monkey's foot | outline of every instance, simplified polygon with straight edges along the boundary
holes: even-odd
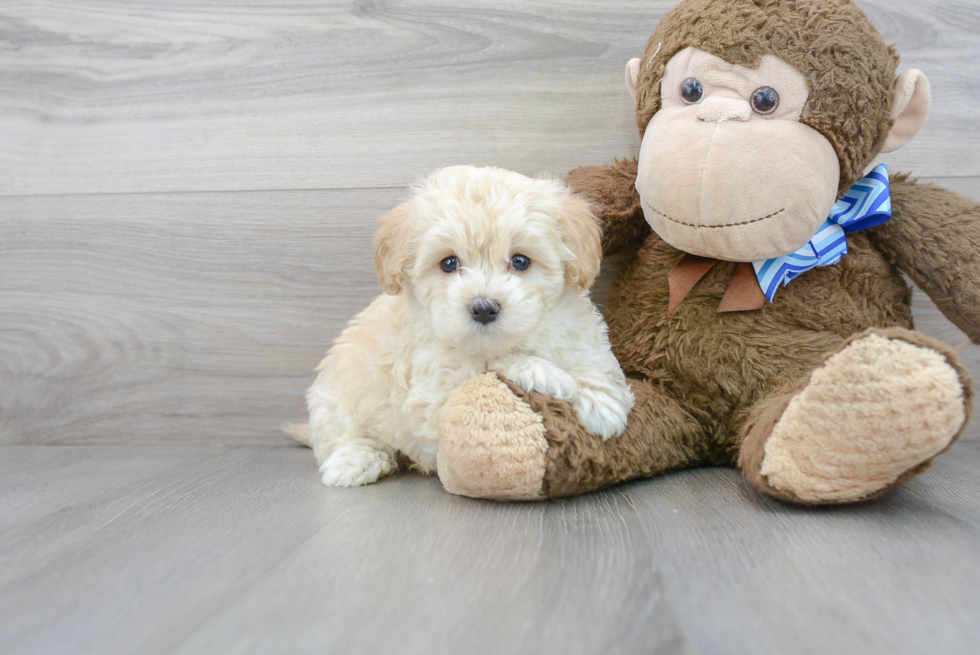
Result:
[[[444,407],[437,464],[438,474],[446,489],[451,493],[470,497],[503,500],[535,500],[543,498],[543,485],[546,468],[545,454],[548,449],[545,427],[540,416],[521,400],[494,374],[489,373],[469,381],[457,389]]]
[[[972,404],[972,391],[967,373],[947,346],[918,333],[899,329],[869,331],[849,341],[812,374],[801,391],[765,400],[755,408],[746,428],[739,463],[748,481],[760,490],[784,500],[813,504],[848,503],[875,497],[926,470],[934,457],[949,448],[964,430]]]

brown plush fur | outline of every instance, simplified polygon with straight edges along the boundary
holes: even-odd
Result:
[[[625,434],[605,442],[584,432],[570,406],[538,393],[528,393],[511,384],[511,391],[526,402],[544,421],[549,448],[546,454],[547,467],[542,488],[542,496],[556,498],[571,496],[627,479],[652,476],[709,462],[710,456],[708,443],[704,438],[704,430],[697,420],[677,402],[648,385],[631,380],[631,385],[636,396],[636,404]]]
[[[891,178],[893,204],[900,209],[903,220],[894,220],[868,233],[869,239],[885,256],[888,261],[910,277],[919,287],[925,291],[947,317],[970,337],[974,343],[980,342],[980,216],[977,212],[977,203],[934,185],[916,183],[903,174]]]
[[[704,463],[734,465],[738,456],[741,427],[755,404],[808,374],[852,335],[872,327],[912,326],[909,288],[860,233],[851,238],[851,253],[837,266],[814,270],[781,291],[773,303],[754,313],[721,314],[716,311],[736,264],[720,263],[698,284],[673,315],[668,316],[669,291],[666,274],[683,255],[652,234],[618,276],[609,297],[608,321],[613,349],[630,380],[638,400],[625,435],[604,443],[583,433],[563,403],[532,398],[531,407],[544,417],[550,442],[547,485],[552,496],[569,495],[622,480]]]
[[[886,45],[860,9],[849,0],[687,0],[665,16],[649,41],[640,68],[637,90],[637,121],[641,134],[660,107],[660,82],[667,64],[677,53],[691,46],[735,64],[757,67],[763,55],[776,55],[806,75],[811,93],[801,121],[818,131],[834,146],[841,164],[840,195],[846,192],[881,149],[891,126],[895,75],[899,60],[895,49]]]
[[[582,195],[592,200],[595,205],[601,208],[603,228],[602,237],[602,246],[604,254],[610,254],[639,243],[652,231],[644,219],[639,196],[634,187],[637,175],[637,162],[633,160],[620,160],[609,166],[581,168],[570,172],[566,181]]]
[[[960,376],[968,415],[973,394],[965,369],[949,349],[912,331],[911,293],[900,272],[905,271],[976,344],[980,339],[980,206],[937,187],[915,184],[902,175],[893,178],[893,220],[888,224],[848,236],[850,252],[838,265],[811,270],[780,290],[772,303],[755,312],[729,313],[716,312],[737,264],[722,262],[710,270],[673,313],[669,313],[668,273],[685,254],[668,245],[647,227],[635,188],[636,162],[621,161],[609,166],[576,169],[567,176],[570,185],[591,201],[604,229],[604,255],[638,245],[618,276],[610,294],[607,314],[610,340],[637,398],[625,435],[604,442],[586,433],[567,404],[510,386],[512,393],[532,407],[547,430],[546,468],[540,489],[526,497],[567,497],[619,482],[703,464],[740,465],[751,485],[784,501],[800,501],[793,494],[771,488],[759,474],[765,441],[789,402],[826,358],[866,331],[900,329],[904,340],[940,351]],[[842,160],[841,191],[846,190],[879,151],[888,133],[897,58],[854,4],[837,0],[686,0],[666,16],[649,43],[638,86],[638,123],[642,132],[659,106],[659,80],[670,57],[688,46],[696,46],[735,64],[755,64],[763,54],[776,54],[808,77],[812,94],[802,120],[828,138]],[[926,460],[898,477],[898,485],[929,467]]]
[[[926,205],[905,200],[918,197],[905,177],[895,177],[894,223],[906,226],[901,230],[879,228],[849,236],[850,253],[837,265],[812,270],[780,291],[773,303],[756,312],[720,315],[716,310],[736,264],[722,263],[710,271],[672,315],[666,314],[669,301],[668,272],[683,255],[652,233],[621,271],[610,292],[608,315],[611,342],[638,399],[625,435],[605,443],[584,433],[560,402],[531,397],[528,402],[544,419],[550,443],[545,487],[553,497],[573,495],[618,482],[700,464],[736,465],[745,432],[753,425],[774,425],[789,399],[829,354],[840,350],[853,336],[872,328],[912,328],[911,293],[897,267],[890,265],[882,251],[907,253],[907,247],[877,246],[890,235],[923,234],[943,225],[948,239],[962,244],[958,277],[919,270],[919,277],[942,280],[956,301],[943,305],[952,321],[963,325],[976,343],[980,302],[973,300],[980,273],[980,257],[965,250],[980,237],[980,207],[934,186],[928,193],[943,200]],[[603,197],[635,197],[635,188],[607,170],[593,177],[591,169],[577,169],[568,178],[572,184],[584,178],[616,180],[616,186],[604,188]],[[943,346],[943,354],[962,375],[972,405],[968,376],[953,352]],[[922,263],[945,261],[947,256],[930,250],[931,257],[921,256]],[[613,204],[612,224],[621,220],[621,199]],[[790,495],[753,484],[781,499],[794,500]],[[607,218],[596,196],[591,196],[603,221]],[[756,462],[742,465],[750,472],[762,461]],[[899,479],[903,482],[915,474],[911,472]],[[613,248],[625,242],[609,242]]]

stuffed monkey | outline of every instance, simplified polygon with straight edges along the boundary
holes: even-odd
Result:
[[[642,57],[627,64],[627,85],[635,100],[642,144],[638,160],[574,170],[567,181],[592,202],[604,230],[604,254],[636,248],[614,282],[607,307],[610,341],[637,398],[624,435],[603,441],[586,433],[567,404],[519,388],[490,374],[471,381],[455,392],[445,411],[438,462],[439,478],[451,493],[494,499],[535,499],[572,496],[619,482],[702,465],[739,466],[749,485],[775,498],[805,504],[849,503],[873,498],[921,473],[965,431],[974,397],[968,373],[950,347],[913,330],[907,274],[974,343],[980,343],[980,206],[951,192],[870,166],[875,157],[906,145],[924,124],[931,101],[927,77],[913,69],[896,78],[899,58],[850,0],[684,0],[661,20]]]

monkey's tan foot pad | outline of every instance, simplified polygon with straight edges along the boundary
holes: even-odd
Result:
[[[782,496],[803,503],[847,503],[874,497],[925,470],[933,458],[951,445],[965,427],[969,410],[970,383],[952,353],[945,354],[924,344],[933,341],[915,332],[890,330],[873,332],[853,340],[816,370],[805,387],[790,399],[765,443],[760,476]]]
[[[444,407],[437,464],[439,477],[447,491],[457,495],[498,500],[538,500],[544,497],[542,490],[546,467],[545,455],[548,445],[542,420],[525,402],[517,398],[495,374],[486,374],[467,382],[454,392]]]

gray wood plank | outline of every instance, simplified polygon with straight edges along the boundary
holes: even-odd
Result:
[[[213,3],[99,0],[70,0],[57,3],[3,3],[0,13],[0,127],[0,194],[103,193],[150,191],[309,189],[400,186],[435,168],[452,163],[497,164],[523,172],[558,171],[634,154],[638,146],[632,108],[622,80],[626,60],[641,53],[653,27],[675,0],[580,0],[558,4],[544,0],[469,0],[448,4],[422,0],[394,3],[383,0],[257,0]],[[980,157],[973,141],[980,101],[980,5],[962,0],[861,0],[888,41],[898,43],[906,67],[920,67],[930,75],[935,91],[935,113],[919,139],[889,160],[924,176],[980,175]]]
[[[67,497],[81,506],[89,505],[101,497],[119,497],[132,488],[138,488],[149,480],[155,481],[173,469],[182,467],[217,456],[217,451],[148,448],[138,451],[109,450],[96,448],[74,448],[61,454],[51,453],[41,456],[18,447],[0,450],[0,494],[3,498],[3,511],[0,515],[0,533],[5,535],[4,543],[12,546],[11,533],[26,521],[37,525],[38,516],[56,516],[62,511],[58,524],[60,532],[68,529],[68,515],[62,512]],[[42,466],[48,456],[54,457],[58,464],[56,477]],[[12,571],[8,568],[1,568],[0,580],[5,580]],[[93,476],[93,471],[108,471],[110,475]],[[113,459],[117,455],[122,456],[122,463]]]
[[[282,438],[277,426],[305,415],[303,392],[312,380],[312,370],[345,323],[380,291],[374,272],[371,236],[380,213],[395,205],[404,191],[309,192],[5,199],[0,204],[0,297],[0,371],[0,443],[103,443],[200,440],[274,443]]]
[[[312,370],[345,323],[380,291],[374,272],[371,240],[378,216],[398,202],[405,190],[373,191],[212,193],[2,198],[0,204],[0,372],[0,443],[39,444],[97,444],[193,442],[274,444],[282,440],[278,425],[305,416],[303,392],[312,380]],[[956,346],[974,374],[980,377],[980,350],[942,316],[922,293],[915,297],[919,328]],[[619,260],[609,260],[594,295],[601,305]],[[980,197],[980,179],[967,189]]]
[[[76,457],[85,457],[89,479],[111,479],[119,470],[144,466],[148,459],[183,460],[180,466],[157,466],[148,485],[142,479],[96,494],[77,496],[72,489],[61,489],[61,506],[48,508],[0,532],[5,547],[0,558],[0,650],[6,653],[170,653],[184,632],[192,630],[258,578],[323,525],[339,498],[313,494],[316,473],[308,451],[298,447],[242,449],[132,447],[125,449],[83,448],[3,448],[0,452],[34,474],[13,482],[3,479],[1,496],[5,511],[10,498],[45,492],[65,466],[76,466]],[[324,513],[320,517],[303,512],[304,487],[307,507],[314,504]]]
[[[214,461],[229,451],[204,448],[192,449],[140,447],[125,449],[78,448],[39,451],[19,448],[3,448],[0,452],[3,464],[0,474],[0,540],[4,545],[3,556],[0,560],[0,587],[23,579],[43,570],[64,554],[65,549],[112,528],[119,516],[145,505],[149,497],[175,487],[214,467]]]
[[[435,479],[405,473],[364,489],[330,490],[320,486],[309,451],[296,447],[0,447],[6,469],[26,472],[15,480],[0,476],[0,518],[21,509],[17,521],[0,523],[0,650],[6,653],[321,653],[325,652],[484,653],[829,653],[972,653],[980,636],[980,509],[980,444],[968,442],[938,460],[932,471],[876,502],[845,508],[801,509],[767,500],[751,491],[734,470],[701,469],[626,485],[565,502],[508,505],[448,496]],[[121,470],[145,468],[151,455],[163,462],[103,493],[89,486],[78,495],[58,478],[86,469],[90,480],[110,480]],[[53,493],[61,500],[27,508],[24,498]]]

